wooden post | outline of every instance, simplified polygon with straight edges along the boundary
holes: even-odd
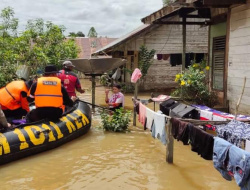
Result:
[[[182,60],[182,71],[185,71],[185,64],[186,60],[185,62],[186,58],[186,18],[184,15],[183,20],[182,30],[183,38],[183,45]]]
[[[166,129],[167,135],[167,139],[166,154],[166,161],[169,163],[173,163],[173,156],[174,144],[174,140],[171,132],[172,128],[172,124],[170,120],[169,118],[166,126],[167,130]]]
[[[136,126],[136,115],[137,115],[136,111],[136,107],[134,107],[133,114],[133,126]],[[134,98],[137,99],[138,93],[138,83],[139,82],[135,83],[135,89],[134,94]]]
[[[95,75],[91,75],[92,79],[92,109],[94,112],[95,108],[95,90],[96,84],[95,79]]]

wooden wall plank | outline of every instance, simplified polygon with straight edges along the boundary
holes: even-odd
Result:
[[[228,71],[227,94],[229,102],[230,110],[232,112],[234,112],[237,102],[242,90],[243,82],[245,76],[248,77],[246,82],[245,91],[242,98],[241,103],[239,107],[239,113],[246,114],[250,114],[250,79],[249,75],[250,71],[250,61],[249,57],[250,53],[250,0],[248,0],[246,5],[243,5],[232,8],[231,12],[230,23],[230,33],[229,44],[228,67]]]

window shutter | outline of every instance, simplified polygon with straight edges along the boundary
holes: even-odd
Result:
[[[224,71],[225,59],[225,55],[226,37],[224,36],[220,37],[217,37],[213,39],[213,77],[213,89],[219,90],[223,90],[224,86]]]

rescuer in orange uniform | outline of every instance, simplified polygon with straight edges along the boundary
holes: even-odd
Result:
[[[6,117],[13,117],[18,118],[26,115],[29,110],[29,103],[27,100],[27,94],[31,86],[33,81],[32,80],[26,81],[19,80],[17,81],[13,81],[9,83],[4,87],[0,89],[0,104],[4,113]]]
[[[73,102],[70,98],[66,90],[61,83],[61,81],[57,76],[58,71],[54,65],[49,65],[45,67],[45,71],[43,77],[38,78],[37,82],[35,82],[32,86],[30,90],[30,94],[28,99],[29,101],[33,101],[34,99],[35,103],[36,109],[32,110],[26,117],[28,122],[32,122],[47,118],[50,120],[54,120],[59,118],[62,116],[63,110],[64,105],[72,107],[73,106]]]

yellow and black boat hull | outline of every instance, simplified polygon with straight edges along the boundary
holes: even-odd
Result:
[[[4,164],[15,160],[57,147],[87,133],[91,126],[91,112],[90,108],[86,103],[78,101],[70,112],[64,115],[56,121],[48,121],[44,120],[40,122],[32,123],[19,126],[15,128],[2,133],[0,133],[0,164]]]

